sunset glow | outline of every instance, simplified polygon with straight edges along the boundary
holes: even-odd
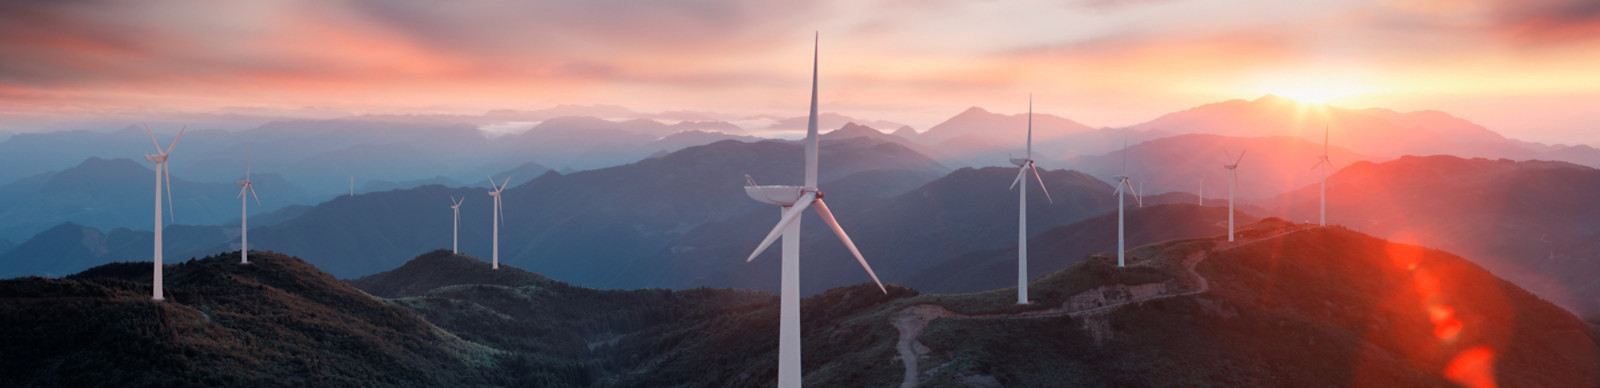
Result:
[[[822,74],[824,110],[906,123],[921,130],[968,106],[1011,107],[1019,94],[1036,93],[1040,109],[1099,127],[1137,124],[1160,114],[1212,102],[1275,94],[1313,104],[1452,112],[1510,136],[1535,141],[1600,144],[1592,102],[1600,97],[1600,79],[1591,68],[1600,55],[1600,17],[1573,1],[1528,2],[1377,0],[1279,3],[1247,0],[1217,2],[1084,0],[1063,2],[771,2],[716,4],[669,2],[496,3],[278,2],[259,4],[165,2],[85,6],[54,3],[12,3],[0,6],[0,42],[10,54],[0,68],[0,98],[10,119],[0,125],[7,132],[89,127],[134,119],[178,119],[243,107],[303,118],[310,109],[330,113],[478,114],[495,109],[535,109],[561,104],[613,104],[646,111],[707,110],[750,115],[792,110],[802,102],[791,97],[806,83],[795,69],[807,54],[811,33],[820,32],[830,71]],[[1482,109],[1538,101],[1524,110]]]

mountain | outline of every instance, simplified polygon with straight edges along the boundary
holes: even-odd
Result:
[[[862,137],[884,142],[890,142],[900,145],[937,160],[944,159],[938,152],[904,137],[885,133],[871,127],[857,124],[853,122],[849,122],[835,130],[820,134],[821,141],[840,140]]]
[[[364,182],[355,192],[362,193],[394,190],[403,189],[427,185],[440,185],[453,187],[464,186],[462,183],[445,176],[435,176],[435,177],[423,179],[402,181],[398,182],[382,180],[369,180]]]
[[[905,193],[880,199],[850,193],[822,184],[829,207],[883,281],[898,283],[925,267],[974,250],[996,249],[1015,244],[1016,192],[1005,189],[1016,176],[1015,168],[963,168]],[[639,268],[624,273],[631,276],[624,284],[677,288],[704,286],[777,290],[780,251],[773,248],[748,264],[744,260],[778,220],[778,209],[769,205],[733,219],[704,223],[643,261]],[[1041,173],[1055,201],[1049,203],[1035,182],[1029,181],[1029,230],[1042,231],[1098,215],[1116,206],[1110,185],[1075,171],[1045,170]],[[802,216],[802,248],[807,263],[801,266],[801,292],[808,295],[841,285],[871,281],[848,251],[814,213]]]
[[[818,115],[818,128],[837,128],[849,123],[857,123],[868,126],[882,128],[895,128],[904,126],[904,124],[882,120],[873,120],[847,116],[836,113],[823,112]],[[743,118],[747,121],[766,121],[771,123],[763,129],[772,130],[805,131],[808,125],[809,116],[802,116],[780,117],[769,114]]]
[[[95,266],[115,261],[148,260],[153,256],[153,233],[119,228],[104,232],[95,228],[67,222],[45,230],[10,249],[0,252],[0,278],[29,275],[58,276],[74,273]],[[214,226],[171,225],[164,229],[165,247],[165,260],[171,261],[203,255],[209,248],[237,239],[238,230]]]
[[[507,370],[485,373],[486,365],[511,365],[516,360],[443,331],[403,309],[381,302],[297,259],[266,252],[256,252],[250,265],[240,265],[236,254],[170,264],[165,272],[167,300],[159,303],[150,302],[149,263],[118,263],[99,267],[70,278],[24,278],[0,280],[0,361],[8,366],[0,370],[0,383],[9,386],[34,385],[88,386],[93,385],[164,386],[276,385],[481,386],[533,384],[554,374],[550,371]]]
[[[1398,112],[1382,108],[1353,109],[1321,104],[1307,104],[1269,94],[1253,100],[1232,100],[1204,105],[1186,110],[1167,114],[1150,121],[1129,127],[1136,130],[1159,129],[1177,133],[1201,133],[1234,137],[1295,136],[1320,143],[1325,125],[1330,128],[1331,145],[1347,147],[1354,152],[1382,159],[1388,159],[1406,155],[1429,155],[1444,154],[1469,157],[1566,160],[1600,167],[1600,150],[1568,147],[1547,151],[1548,146],[1509,139],[1484,127],[1441,111]]]
[[[1143,193],[1150,194],[1178,191],[1195,193],[1204,177],[1207,197],[1227,199],[1229,187],[1229,174],[1223,167],[1226,151],[1238,157],[1241,152],[1246,153],[1240,161],[1237,199],[1259,199],[1269,197],[1317,183],[1321,176],[1319,171],[1311,168],[1323,152],[1323,145],[1297,137],[1281,136],[1259,137],[1233,137],[1197,134],[1188,134],[1161,138],[1131,145],[1126,152],[1126,174],[1132,177],[1135,185],[1142,185]],[[1120,149],[1103,155],[1081,157],[1071,162],[1068,167],[1087,172],[1107,181],[1124,174],[1124,151]],[[1332,145],[1328,151],[1335,167],[1343,167],[1355,162],[1373,159]]]
[[[6,239],[0,238],[0,255],[2,255],[7,251],[13,248],[17,245],[16,243]]]
[[[494,178],[503,180],[509,177],[512,178],[521,177],[525,178],[530,177],[538,177],[552,170],[540,164],[532,162],[526,162],[512,169],[492,175]],[[454,188],[455,186],[446,185]]]
[[[90,157],[72,168],[34,176],[0,187],[0,237],[16,240],[26,239],[47,228],[69,221],[101,229],[128,228],[148,228],[152,225],[151,204],[154,180],[154,171],[146,165],[127,159],[103,159]],[[170,186],[173,223],[200,225],[220,223],[238,216],[237,197],[240,187],[232,182],[222,183],[192,182],[175,173]],[[317,199],[273,174],[255,174],[252,178],[264,206],[252,206],[255,211],[270,211],[286,205],[311,202]]]
[[[987,166],[1006,163],[1006,152],[1011,152],[1019,158],[1026,147],[1028,120],[1027,113],[1008,115],[993,113],[979,107],[972,107],[912,137],[915,132],[899,132],[901,137],[908,137],[937,151],[949,160],[945,162],[957,166]],[[1075,135],[1092,132],[1093,128],[1065,118],[1037,112],[1033,117],[1033,140],[1037,160],[1056,160],[1079,150],[1069,150],[1058,145],[1058,140]]]
[[[904,284],[926,292],[949,293],[966,293],[1013,287],[1017,280],[1017,249],[1014,245],[1004,248],[969,252],[925,267],[905,278]],[[1113,210],[1108,213],[1067,225],[1052,228],[1029,238],[1028,273],[1035,277],[1059,271],[1093,254],[1115,257],[1117,250],[1117,212]],[[1218,236],[1227,234],[1227,207],[1202,207],[1189,203],[1127,207],[1125,217],[1126,228],[1125,246],[1133,247],[1171,240]],[[1236,225],[1255,223],[1256,217],[1241,212],[1236,214]]]
[[[1600,210],[1593,206],[1595,198],[1600,198],[1600,170],[1563,162],[1466,159],[1450,156],[1406,157],[1383,163],[1356,162],[1328,178],[1328,223],[1344,225],[1369,233],[1461,253],[1492,272],[1561,305],[1588,316],[1600,315],[1600,302],[1588,296],[1600,293],[1600,262],[1591,259],[1600,256]],[[1301,219],[1317,220],[1319,190],[1314,184],[1266,202],[1275,205],[1265,213]]]
[[[746,173],[759,184],[801,182],[802,149],[797,143],[776,141],[749,143],[723,141],[621,166],[576,172],[566,175],[549,172],[537,177],[514,177],[504,196],[506,220],[501,229],[501,261],[529,268],[577,284],[588,286],[628,286],[614,279],[623,275],[605,269],[635,266],[649,254],[661,250],[698,225],[742,216],[756,210],[770,210],[747,198],[743,191]],[[460,247],[463,253],[488,257],[491,233],[489,202],[482,189],[425,186],[412,189],[335,198],[281,224],[251,229],[252,245],[293,253],[340,277],[367,275],[399,264],[396,259],[450,245],[451,227],[450,196],[467,198],[461,209]],[[878,176],[888,181],[931,179],[929,172],[942,172],[943,167],[924,156],[892,143],[864,139],[822,142],[822,182],[829,182],[866,171],[898,171]],[[861,186],[864,191],[880,193],[903,185]]]

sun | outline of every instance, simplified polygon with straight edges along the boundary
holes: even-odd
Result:
[[[1360,91],[1350,87],[1330,86],[1325,85],[1321,86],[1298,86],[1279,89],[1275,94],[1309,104],[1327,104],[1360,93]]]

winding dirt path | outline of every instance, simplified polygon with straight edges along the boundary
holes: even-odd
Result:
[[[1209,280],[1195,270],[1198,264],[1215,253],[1235,249],[1239,247],[1308,229],[1303,227],[1288,227],[1265,236],[1243,241],[1220,242],[1212,248],[1192,252],[1185,258],[1183,263],[1189,278],[1199,285],[1195,289],[1179,292],[1159,292],[1093,307],[1073,306],[1084,302],[1074,303],[1076,296],[1105,291],[1108,287],[1098,287],[1072,296],[1060,306],[1047,309],[1005,314],[967,315],[952,311],[938,304],[919,304],[900,309],[891,318],[891,322],[899,332],[896,348],[905,367],[905,373],[901,388],[915,387],[918,383],[920,370],[918,366],[919,358],[932,350],[917,340],[927,325],[935,319],[944,318],[967,319],[1011,319],[1062,316],[1078,317],[1099,316],[1126,305],[1160,299],[1195,295],[1210,291]],[[1112,288],[1120,292],[1137,291],[1148,291],[1154,288],[1165,288],[1165,282],[1130,286],[1116,286]],[[1096,326],[1087,321],[1085,326]],[[1147,265],[1147,261],[1136,265]]]

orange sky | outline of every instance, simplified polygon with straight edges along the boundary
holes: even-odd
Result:
[[[323,117],[367,113],[480,113],[493,109],[536,109],[559,104],[614,104],[645,111],[683,110],[797,115],[804,111],[811,33],[821,31],[823,111],[902,122],[924,129],[974,104],[1001,112],[1021,112],[1031,91],[1039,109],[1095,126],[1125,126],[1205,103],[1272,93],[1354,107],[1443,110],[1525,141],[1600,144],[1600,30],[1600,2],[1571,0],[1497,1],[1484,0],[1228,1],[1172,0],[929,1],[762,1],[748,2],[599,0],[564,2],[395,2],[389,1],[175,2],[5,2],[0,10],[0,115],[0,132],[32,131],[116,123],[123,121],[246,110],[295,117]]]

